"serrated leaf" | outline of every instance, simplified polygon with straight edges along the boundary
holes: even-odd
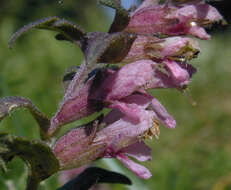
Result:
[[[34,187],[40,183],[43,180],[47,178],[59,170],[59,163],[51,149],[51,148],[41,141],[37,140],[34,140],[30,141],[24,138],[6,134],[1,132],[0,137],[0,144],[4,144],[11,151],[9,152],[0,154],[0,167],[4,168],[4,164],[11,160],[13,157],[17,156],[21,158],[21,159],[25,161],[29,169],[28,186]],[[31,188],[26,188],[29,189]]]
[[[28,99],[16,96],[8,96],[10,97],[5,97],[0,99],[0,121],[4,119],[7,116],[13,111],[18,108],[27,108],[30,112],[39,125],[40,129],[41,138],[46,139],[48,138],[46,134],[50,124],[50,119],[43,113]]]
[[[67,40],[77,43],[79,45],[81,45],[80,42],[83,37],[84,39],[85,32],[84,30],[72,22],[67,20],[58,18],[59,17],[53,16],[55,17],[49,17],[38,20],[27,25],[26,25],[17,31],[11,38],[9,42],[9,47],[10,49],[13,45],[16,39],[26,32],[29,31],[34,28],[51,30],[55,31],[60,32],[59,36],[60,39]]]
[[[111,7],[112,8],[116,10],[116,14],[115,15],[114,20],[109,30],[109,33],[118,32],[123,31],[127,26],[129,24],[130,18],[129,12],[121,6],[121,4],[120,0],[99,0],[99,3],[105,6]]]
[[[62,187],[57,190],[78,190],[76,189],[83,190],[87,190],[94,185],[98,183],[116,183],[130,185],[132,184],[129,178],[124,175],[119,173],[106,170],[101,168],[95,167],[91,167],[86,169],[79,175],[78,176],[67,183]]]

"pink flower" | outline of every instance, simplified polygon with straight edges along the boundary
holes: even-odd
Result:
[[[128,54],[122,62],[132,62],[117,70],[110,70],[112,69],[101,70],[99,74],[90,78],[86,83],[80,86],[78,84],[81,77],[86,69],[85,63],[81,66],[80,70],[76,75],[70,84],[62,102],[60,108],[52,120],[49,134],[54,135],[62,125],[87,116],[106,107],[111,108],[119,108],[122,112],[127,114],[136,119],[136,105],[130,105],[128,106],[120,100],[137,92],[147,93],[144,91],[151,88],[175,88],[181,90],[187,87],[193,74],[196,72],[196,69],[187,62],[198,55],[200,50],[199,46],[195,40],[187,37],[174,36],[162,39],[151,36],[151,34],[182,35],[191,34],[206,40],[208,36],[202,26],[218,21],[222,20],[222,17],[215,8],[200,1],[191,1],[188,3],[177,6],[168,1],[165,5],[159,5],[156,1],[150,0],[146,0],[133,14],[128,26],[124,31],[132,32],[140,34],[132,46]]]
[[[223,18],[215,8],[205,3],[201,2],[195,1],[190,4],[183,4],[180,6],[175,6],[168,3],[164,5],[158,5],[155,0],[154,3],[151,3],[150,0],[146,0],[143,4],[132,16],[129,24],[126,30],[127,31],[132,33],[143,34],[166,35],[170,36],[185,35],[189,34],[194,36],[205,40],[210,38],[203,27],[206,27],[210,25],[215,22],[223,21]]]
[[[143,138],[151,137],[150,134],[158,136],[159,130],[155,123],[156,115],[153,111],[145,110],[146,106],[141,106],[139,114],[139,122],[136,121],[124,114],[117,109],[113,109],[103,120],[97,127],[96,133],[93,125],[90,125],[74,129],[69,132],[58,140],[53,150],[61,165],[61,170],[64,170],[72,168],[80,167],[100,158],[116,158],[122,162],[127,167],[131,170],[138,176],[145,179],[151,177],[151,174],[148,169],[132,161],[129,157],[133,157],[139,161],[143,162],[151,159],[151,150],[142,141]],[[140,101],[139,97],[136,101]]]
[[[134,42],[128,54],[124,59],[123,62],[132,62],[137,60],[146,59],[151,59],[157,62],[161,62],[165,59],[169,59],[174,60],[179,62],[183,62],[191,60],[193,58],[195,58],[200,51],[200,49],[199,45],[196,40],[186,37],[179,37],[181,36],[174,37],[170,37],[162,39],[156,38],[158,37],[148,36],[144,36],[140,35]]]
[[[195,58],[200,51],[198,43],[193,39],[185,36],[191,35],[198,38],[206,40],[210,38],[204,28],[215,22],[223,21],[222,17],[216,9],[201,0],[166,0],[165,4],[160,5],[158,0],[145,0],[141,5],[132,15],[120,5],[120,1],[108,0],[101,0],[99,2],[116,10],[115,18],[108,33],[102,32],[94,32],[86,33],[76,25],[71,22],[55,17],[51,17],[36,21],[22,28],[12,37],[10,45],[23,33],[35,27],[54,30],[60,32],[56,37],[60,40],[67,40],[79,44],[84,54],[85,58],[83,63],[75,74],[74,78],[69,81],[69,75],[63,78],[68,78],[65,84],[69,84],[67,88],[59,109],[51,121],[30,104],[30,105],[16,101],[16,107],[27,106],[40,124],[42,130],[41,136],[46,140],[55,135],[63,125],[88,116],[105,108],[111,109],[108,114],[102,114],[94,120],[83,126],[73,129],[57,140],[55,145],[51,147],[54,154],[49,155],[56,165],[44,177],[47,177],[59,169],[64,170],[83,167],[93,161],[103,158],[116,158],[139,177],[147,179],[152,176],[149,170],[142,165],[135,162],[132,158],[141,162],[151,160],[151,149],[145,144],[144,140],[159,136],[159,122],[170,128],[175,128],[176,122],[159,101],[148,93],[147,89],[168,88],[174,88],[182,92],[189,84],[192,76],[197,70],[187,62]],[[77,169],[64,173],[65,181],[81,170]],[[44,179],[43,170],[40,168],[35,177],[39,180]],[[121,62],[120,66],[114,67],[106,64],[111,64]],[[4,110],[8,114],[11,110]],[[97,63],[103,63],[100,67]],[[50,148],[41,146],[47,150]],[[131,184],[129,178],[127,184]],[[50,124],[49,129],[46,127]]]
[[[188,37],[178,36],[190,34],[203,39],[207,39],[210,37],[203,28],[209,24],[222,20],[222,17],[215,8],[200,1],[191,1],[185,4],[175,4],[169,1],[164,5],[159,5],[155,0],[146,0],[133,14],[125,32],[129,32],[139,34],[132,46],[128,54],[122,61],[127,64],[120,68],[115,69],[109,68],[100,70],[83,84],[79,85],[86,67],[85,62],[81,67],[70,84],[62,102],[60,108],[52,120],[49,134],[52,135],[57,132],[62,125],[87,116],[106,107],[112,109],[109,114],[84,126],[72,130],[58,140],[53,150],[59,161],[62,170],[79,167],[101,158],[115,158],[119,160],[128,168],[138,176],[145,179],[151,177],[149,170],[141,165],[134,162],[128,157],[132,157],[139,161],[146,161],[151,159],[151,151],[145,144],[143,140],[147,138],[158,137],[159,134],[158,121],[170,128],[176,127],[176,122],[159,101],[147,93],[147,89],[164,88],[175,88],[179,90],[186,88],[189,83],[192,76],[197,70],[188,63],[191,59],[195,58],[200,51],[199,45],[195,40]],[[167,35],[167,38],[158,38],[158,35]]]
[[[134,119],[138,119],[137,115],[139,111],[136,104],[127,105],[124,100],[128,101],[129,97],[131,98],[134,93],[138,92],[144,94],[149,98],[150,105],[155,99],[144,91],[149,88],[179,88],[184,85],[189,81],[189,75],[187,75],[186,69],[182,69],[179,65],[172,62],[166,62],[166,65],[171,65],[167,67],[172,75],[168,76],[160,71],[156,67],[156,63],[150,60],[141,60],[126,65],[117,71],[108,69],[108,70],[103,71],[97,85],[97,75],[89,79],[84,86],[77,91],[73,89],[70,98],[68,95],[64,95],[64,99],[59,110],[53,118],[51,124],[49,131],[50,134],[57,132],[60,127],[65,124],[80,118],[85,117],[92,113],[105,107],[112,108],[118,108],[130,117]],[[170,125],[165,122],[162,123],[170,128],[175,127],[175,120],[170,116],[172,121]],[[71,86],[75,86],[76,81],[74,78],[70,85]],[[156,110],[160,109],[160,106],[153,109]],[[172,82],[170,84],[168,80]],[[93,84],[94,79],[95,83]],[[161,118],[160,121],[163,121]]]

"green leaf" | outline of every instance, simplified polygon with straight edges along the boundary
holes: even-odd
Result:
[[[7,172],[7,168],[6,163],[0,156],[0,168],[5,174]]]
[[[81,45],[80,41],[84,38],[85,32],[84,30],[75,24],[70,21],[64,20],[66,19],[61,19],[57,17],[53,16],[55,17],[49,17],[38,20],[27,25],[26,25],[17,31],[11,38],[9,42],[9,47],[10,49],[13,45],[16,39],[26,32],[29,31],[34,28],[51,30],[59,32],[59,38],[63,40],[67,40],[75,43],[79,45]]]
[[[120,0],[99,0],[99,3],[105,6],[111,7],[112,8],[116,10],[116,14],[115,15],[114,20],[109,30],[109,33],[119,32],[124,30],[127,26],[129,24],[130,18],[129,12],[121,6],[121,4]]]
[[[42,139],[48,139],[47,132],[48,129],[50,125],[50,119],[43,113],[28,99],[20,97],[14,96],[8,96],[10,97],[5,97],[0,99],[0,121],[4,119],[7,116],[13,111],[18,108],[27,108],[30,112],[39,125],[40,129],[40,134]]]
[[[129,178],[123,175],[116,172],[109,171],[101,168],[95,167],[92,167],[85,169],[82,173],[67,183],[62,187],[57,190],[78,190],[76,189],[83,190],[87,190],[94,185],[98,183],[118,183],[122,184],[131,185],[132,184]]]
[[[51,148],[41,141],[37,140],[34,140],[30,141],[24,138],[6,134],[4,133],[0,133],[0,147],[6,147],[10,151],[0,153],[0,167],[6,170],[6,163],[7,163],[16,156],[20,157],[21,159],[25,161],[28,167],[29,172],[28,170],[29,175],[28,180],[28,184],[27,189],[35,190],[38,186],[39,183],[43,180],[47,178],[59,170],[59,163],[51,149]]]

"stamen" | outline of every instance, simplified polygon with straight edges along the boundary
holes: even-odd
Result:
[[[180,90],[183,94],[189,101],[192,106],[197,106],[197,103],[192,97],[189,93],[189,91],[187,94],[187,89],[182,90],[184,89],[180,89]]]
[[[140,139],[147,140],[152,140],[152,139],[154,135],[156,139],[159,139],[160,130],[159,129],[159,123],[157,119],[155,119],[157,118],[153,119],[152,127],[150,128],[146,131],[140,136],[139,137]]]

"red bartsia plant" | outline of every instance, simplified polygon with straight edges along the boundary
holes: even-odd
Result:
[[[186,89],[192,76],[197,70],[188,62],[196,57],[200,51],[198,43],[194,37],[206,40],[210,38],[205,29],[215,22],[226,23],[217,10],[202,0],[189,0],[185,1],[175,0],[167,0],[163,5],[156,0],[146,0],[133,12],[126,11],[121,5],[119,0],[98,0],[101,4],[116,9],[116,15],[108,33],[100,32],[86,32],[77,25],[69,21],[55,17],[45,18],[25,26],[14,34],[9,44],[11,47],[16,38],[25,32],[33,28],[45,29],[57,31],[56,39],[69,41],[79,46],[85,55],[83,62],[78,68],[72,68],[64,77],[65,94],[58,111],[51,120],[46,115],[42,113],[27,99],[19,97],[9,97],[1,99],[0,110],[0,119],[4,118],[14,109],[20,107],[27,107],[40,125],[41,137],[44,142],[55,138],[61,128],[66,124],[88,116],[105,108],[112,109],[106,114],[102,114],[85,125],[73,129],[56,141],[54,145],[48,145],[41,141],[32,141],[5,134],[0,134],[0,166],[6,170],[6,163],[11,160],[13,156],[20,156],[23,160],[27,160],[30,170],[30,175],[28,179],[28,189],[36,189],[39,183],[57,171],[78,168],[98,159],[103,158],[115,158],[119,160],[139,177],[146,179],[151,177],[150,170],[130,159],[132,157],[141,162],[151,160],[151,150],[144,141],[153,137],[159,138],[159,122],[170,128],[175,128],[176,122],[159,101],[148,93],[147,89],[174,88],[182,92]],[[96,182],[105,182],[130,184],[129,180],[123,175],[101,169],[93,168],[92,170],[88,169],[73,181],[65,185],[62,189],[73,189],[77,187],[87,189]],[[95,178],[90,178],[93,170]],[[47,164],[41,161],[47,159]],[[101,175],[96,175],[97,171]]]

